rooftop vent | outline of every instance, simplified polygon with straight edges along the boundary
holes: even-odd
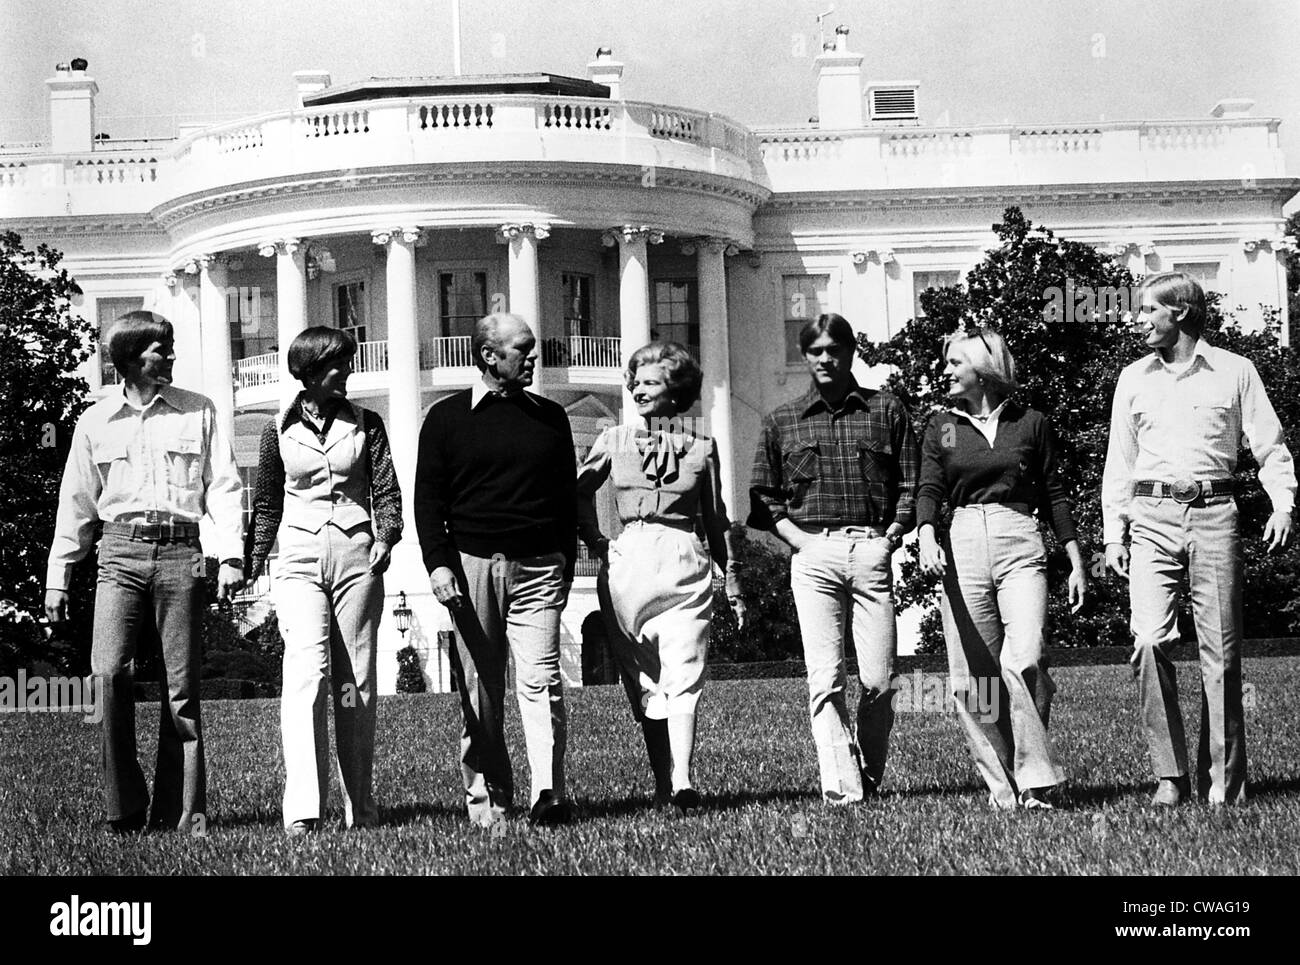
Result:
[[[919,83],[899,83],[868,87],[869,120],[874,123],[917,122],[919,118],[916,101]]]

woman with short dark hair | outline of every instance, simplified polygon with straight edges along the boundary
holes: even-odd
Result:
[[[301,331],[287,350],[289,370],[305,387],[278,420],[268,423],[263,433],[249,535],[252,579],[260,572],[278,535],[279,547],[272,594],[285,647],[281,713],[286,779],[283,808],[284,827],[291,836],[313,832],[322,816],[331,774],[327,729],[327,701],[333,693],[338,769],[342,779],[347,826],[374,824],[378,816],[371,785],[377,702],[375,687],[376,643],[384,602],[383,574],[402,529],[401,498],[381,417],[347,400],[347,381],[357,346],[351,334],[322,326]]]
[[[613,649],[635,716],[641,725],[656,784],[656,800],[687,814],[702,804],[692,780],[696,709],[703,683],[713,601],[713,562],[725,568],[728,599],[742,622],[745,608],[739,594],[728,517],[721,488],[719,459],[714,439],[694,433],[681,417],[699,398],[704,375],[685,347],[674,342],[654,342],[637,350],[630,359],[625,380],[643,424],[614,426],[599,434],[577,476],[579,534],[602,563],[597,586]],[[611,479],[622,532],[613,542],[601,533],[593,496],[606,479]],[[697,519],[702,523],[712,561],[695,532]]]

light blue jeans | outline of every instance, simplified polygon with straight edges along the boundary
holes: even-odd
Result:
[[[1051,699],[1055,689],[1043,658],[1044,630],[1047,608],[1046,557],[1038,522],[1025,508],[1001,504],[981,504],[956,508],[949,535],[941,607],[948,656],[950,685],[972,757],[990,792],[990,801],[999,808],[1015,808],[1020,791],[1056,785],[1063,780],[1047,730]]]
[[[160,681],[162,704],[150,826],[192,831],[206,810],[206,770],[200,708],[200,646],[204,591],[202,552],[198,542],[145,542],[107,534],[100,543],[91,662],[103,708],[102,763],[109,820],[128,818],[150,805],[150,794],[137,757],[132,663],[141,640],[156,633],[161,642],[162,670]]]
[[[896,623],[892,588],[891,547],[887,539],[862,529],[848,529],[817,536],[791,556],[791,586],[796,605],[807,670],[813,738],[817,750],[823,797],[830,804],[862,800],[865,785],[874,791],[882,782],[893,719],[891,677],[897,649]],[[852,637],[862,689],[857,710],[856,735],[846,707],[845,640]]]

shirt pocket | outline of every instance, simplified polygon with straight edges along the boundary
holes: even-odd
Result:
[[[197,486],[201,478],[203,453],[201,441],[197,438],[181,436],[170,440],[166,444],[168,480],[171,484],[182,489],[189,489]]]
[[[815,442],[799,443],[784,455],[784,466],[785,480],[790,493],[789,506],[794,507],[801,506],[809,488],[820,476],[820,459],[819,444]]]
[[[93,440],[91,446],[92,458],[97,468],[103,489],[118,492],[131,492],[139,488],[135,482],[133,469],[129,457],[129,447],[126,437],[111,436],[103,439]]]
[[[1235,458],[1240,431],[1237,425],[1237,414],[1231,397],[1226,394],[1217,393],[1200,399],[1196,399],[1191,402],[1191,428],[1199,439],[1214,443],[1217,448]]]
[[[891,444],[885,441],[865,440],[858,443],[858,460],[861,476],[866,483],[887,487],[893,484],[895,475],[895,462]]]

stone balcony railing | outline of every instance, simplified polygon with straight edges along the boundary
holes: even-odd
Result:
[[[621,377],[621,341],[619,337],[570,336],[546,339],[543,365],[554,369],[583,370],[601,370],[610,384],[618,384]],[[475,377],[469,335],[423,339],[420,345],[420,368],[426,372],[445,372],[454,379],[458,376],[467,382]],[[271,352],[236,360],[234,364],[234,383],[237,390],[275,387],[279,379],[279,353]],[[360,342],[353,364],[354,374],[361,376],[388,372],[388,344],[385,339]]]
[[[777,192],[867,189],[901,189],[1073,183],[1240,179],[1244,181],[1285,176],[1276,118],[1236,118],[1157,122],[1109,122],[1090,125],[998,126],[962,128],[905,127],[850,130],[764,129],[757,131],[772,189]]]
[[[471,162],[529,162],[614,163],[652,169],[686,169],[763,183],[757,140],[746,127],[721,115],[648,103],[546,95],[476,95],[394,98],[280,112],[211,127],[150,150],[112,147],[76,155],[8,154],[0,155],[0,216],[145,212],[168,200],[249,182],[390,167]]]

